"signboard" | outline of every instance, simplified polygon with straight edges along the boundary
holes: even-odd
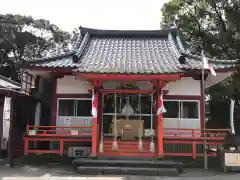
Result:
[[[225,165],[227,166],[231,166],[240,167],[240,153],[225,153]]]
[[[36,135],[36,130],[29,130],[28,134],[31,136]]]
[[[10,122],[10,118],[11,102],[11,97],[5,97],[3,111],[3,130],[2,128],[3,132],[2,135],[1,148],[3,149],[7,149],[7,145],[9,137]]]
[[[70,126],[71,124],[71,118],[64,118],[64,125],[66,126]]]
[[[154,129],[144,129],[144,135],[149,137],[150,136],[155,136],[155,132]]]

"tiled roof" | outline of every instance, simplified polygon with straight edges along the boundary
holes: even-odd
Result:
[[[67,53],[57,55],[50,57],[40,58],[36,59],[29,61],[31,60],[26,60],[25,59],[24,64],[29,64],[27,65],[38,67],[55,68],[60,67],[58,68],[65,67],[77,67],[75,63],[73,63],[72,57],[75,53],[76,52],[72,51]]]
[[[139,31],[107,30],[100,30],[84,28],[80,27],[81,34],[74,46],[74,50],[69,53],[37,61],[34,66],[54,68],[59,67],[66,67],[73,68],[73,71],[78,72],[107,73],[118,73],[139,74],[174,73],[182,72],[187,69],[202,69],[201,57],[192,55],[186,52],[185,48],[182,43],[177,29],[168,29],[152,31]],[[214,68],[218,68],[233,67],[234,65],[233,61],[224,64],[223,61],[212,61]],[[178,60],[183,55],[186,59],[186,64],[182,65]]]
[[[181,53],[186,57],[186,65],[182,68],[185,69],[201,69],[202,67],[202,61],[201,56],[189,54],[190,53],[183,52],[185,53]],[[214,69],[218,69],[229,68],[235,67],[239,61],[240,60],[219,60],[207,58],[209,63],[211,64]],[[188,65],[193,64],[195,63],[195,66],[196,67],[192,68]]]
[[[0,76],[0,87],[12,89],[19,89],[21,86],[21,84],[8,78],[1,75]]]

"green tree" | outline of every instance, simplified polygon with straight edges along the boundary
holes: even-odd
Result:
[[[240,16],[240,5],[239,0],[171,0],[163,5],[162,12],[163,18],[160,25],[164,28],[173,27],[179,27],[187,46],[192,53],[197,54],[203,49],[208,57],[223,59],[240,59],[240,21],[238,20]],[[234,97],[237,101],[237,105],[239,106],[240,94],[240,85],[239,74],[238,72],[228,79],[208,89],[207,92],[210,98],[210,120],[219,121],[219,113],[223,111],[222,117],[226,117],[229,112],[225,105],[219,107],[215,106],[218,102],[219,104],[229,102],[229,99]],[[222,107],[222,111],[218,109]]]
[[[17,64],[26,59],[32,60],[38,58],[45,57],[51,55],[55,53],[61,53],[69,50],[69,44],[71,40],[71,35],[67,32],[61,30],[57,25],[51,24],[48,20],[40,19],[34,19],[29,16],[25,16],[8,14],[6,15],[0,15],[0,67],[0,73],[8,77],[18,80],[18,69]]]

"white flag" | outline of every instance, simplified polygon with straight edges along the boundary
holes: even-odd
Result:
[[[210,65],[206,57],[205,56],[204,52],[203,51],[202,49],[201,53],[201,57],[203,65],[204,70],[205,69],[209,69],[212,75],[215,76],[216,76],[216,73],[211,64]]]
[[[163,114],[163,113],[167,112],[164,106],[163,101],[163,99],[162,92],[160,96],[158,96],[159,104],[160,105],[157,110],[157,115]]]

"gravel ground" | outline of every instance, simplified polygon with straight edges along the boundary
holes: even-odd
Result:
[[[82,176],[73,172],[70,168],[48,168],[41,166],[20,166],[12,168],[5,168],[4,166],[0,166],[0,179],[5,180],[46,180],[44,179],[51,180],[106,180],[160,180],[240,180],[240,173],[235,172],[223,174],[225,173],[217,173],[212,171],[206,172],[199,169],[187,169],[185,173],[177,177],[165,177],[143,176]]]

